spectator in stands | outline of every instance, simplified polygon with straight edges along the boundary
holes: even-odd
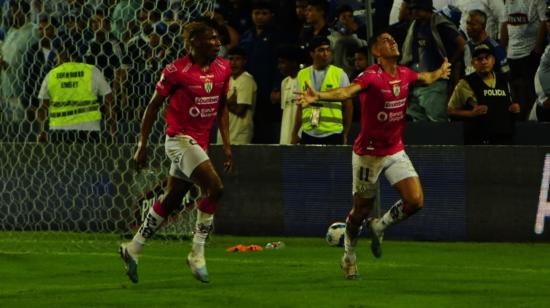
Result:
[[[89,21],[89,27],[93,32],[94,38],[90,41],[87,52],[84,55],[84,62],[95,66],[101,70],[109,83],[113,82],[116,72],[120,69],[121,65],[122,50],[119,41],[111,35],[111,24],[107,14],[107,8],[103,7],[99,7],[94,12]]]
[[[366,69],[369,65],[369,52],[370,46],[364,46],[357,49],[354,54],[354,70],[350,76],[352,81],[353,80]],[[353,108],[354,112],[353,113],[352,121],[356,122],[360,121],[361,117],[361,109],[360,100],[359,96],[355,96],[352,98]]]
[[[146,70],[146,61],[144,60],[149,58],[147,54],[149,50],[149,36],[153,31],[153,25],[147,21],[148,12],[146,8],[142,8],[136,12],[136,19],[141,30],[137,32],[135,36],[130,39],[126,45],[125,52],[122,58],[123,68],[124,70],[120,79],[122,83],[121,90],[121,100],[120,104],[121,108],[121,117],[129,121],[139,121],[141,118],[147,104],[152,91],[150,85],[154,81],[149,71]]]
[[[389,24],[391,25],[397,23],[399,18],[399,13],[401,6],[402,2],[406,1],[408,0],[393,0],[393,2],[389,18]],[[451,5],[457,1],[455,0],[434,0],[433,2],[433,6],[435,10],[439,10],[445,7],[446,6]]]
[[[260,0],[253,3],[252,12],[252,18],[254,27],[243,33],[238,46],[244,49],[247,55],[246,71],[252,74],[257,84],[257,100],[254,118],[254,143],[267,143],[271,144],[278,143],[278,126],[274,124],[281,119],[281,111],[278,105],[271,103],[271,93],[274,85],[280,83],[279,77],[276,67],[276,58],[275,53],[276,47],[283,43],[282,34],[274,28],[272,24],[273,12],[270,2]]]
[[[251,9],[250,4],[251,0],[229,0],[225,1],[220,1],[220,8],[224,13],[229,25],[230,25],[236,29],[238,33],[243,33],[253,26],[250,13]]]
[[[40,81],[44,79],[45,75],[56,66],[56,49],[60,46],[61,41],[57,33],[59,26],[58,20],[54,17],[44,14],[38,17],[39,21],[38,26],[38,33],[39,41],[30,46],[29,50],[25,53],[24,66],[26,69],[26,77],[24,81],[24,90],[22,94],[22,103],[27,109],[27,113],[29,120],[34,120],[34,113],[39,106],[38,95],[40,88]]]
[[[403,46],[406,36],[409,27],[413,20],[412,10],[410,8],[410,0],[406,0],[402,2],[399,8],[398,18],[396,23],[390,24],[388,31],[391,35],[395,39],[398,46]]]
[[[494,70],[499,73],[506,75],[508,77],[510,69],[507,61],[506,52],[495,39],[489,36],[485,30],[486,26],[487,16],[482,10],[472,10],[466,13],[467,17],[466,22],[466,29],[469,39],[466,43],[464,54],[465,75],[468,75],[476,71],[472,65],[472,52],[477,45],[484,44],[492,48],[496,60]]]
[[[347,5],[341,5],[337,11],[337,18],[333,26],[333,32],[328,37],[332,47],[333,53],[333,64],[343,69],[349,75],[351,74],[354,66],[353,61],[353,54],[359,47],[366,46],[367,42],[359,38],[357,34],[359,27],[358,23],[353,19],[353,9]]]
[[[348,136],[352,121],[353,107],[351,99],[347,99],[340,102],[335,102],[319,101],[309,105],[305,108],[298,106],[296,114],[296,119],[293,131],[292,144],[330,144],[335,145],[348,143]],[[332,53],[329,40],[325,37],[316,37],[309,43],[310,53],[313,64],[299,71],[297,76],[299,89],[306,89],[306,82],[317,91],[324,91],[337,88],[346,87],[350,84],[349,79],[345,72],[340,68],[330,64]],[[301,136],[298,135],[301,129]]]
[[[242,48],[236,47],[228,50],[228,57],[231,67],[231,77],[229,81],[229,89],[227,101],[227,105],[229,112],[229,135],[231,144],[250,144],[253,136],[253,117],[257,88],[256,83],[252,75],[245,71],[246,57],[245,51]],[[221,132],[218,131],[217,140],[217,144],[223,144],[222,139]]]
[[[468,35],[467,38],[471,40],[471,38],[467,30],[467,20],[469,16],[468,12],[475,10],[483,12],[486,16],[485,29],[487,36],[496,41],[499,39],[499,32],[501,23],[505,22],[506,18],[505,8],[503,0],[455,0],[452,4],[458,8],[462,13],[460,20],[459,30]],[[498,66],[498,59],[497,64]]]
[[[89,42],[93,39],[93,32],[87,28],[87,18],[77,9],[72,9],[65,14],[61,16],[62,28],[60,32],[60,36],[62,39],[62,41],[70,41],[77,47],[78,53],[78,59],[80,60],[87,51]]]
[[[282,112],[281,127],[279,144],[292,144],[292,135],[296,118],[297,105],[294,100],[295,93],[299,91],[297,77],[301,62],[302,62],[301,49],[293,45],[286,45],[279,48],[277,53],[278,63],[278,68],[281,74],[284,78],[281,84],[281,90],[280,101]]]
[[[438,69],[447,57],[453,67],[460,67],[461,57],[465,42],[453,23],[441,15],[433,13],[433,7],[432,0],[411,0],[410,5],[415,20],[411,23],[403,46],[401,63],[418,72],[427,72]],[[443,122],[447,121],[447,110],[448,84],[446,80],[439,80],[427,86],[415,85],[412,91],[410,103],[406,113],[415,121],[424,121]],[[451,90],[460,77],[460,70],[452,70]]]
[[[537,95],[537,100],[533,107],[533,111],[531,113],[530,120],[535,120],[547,122],[550,122],[550,43],[549,41],[541,58],[540,64],[535,75],[534,84]],[[547,32],[550,33],[550,9],[546,12],[547,19],[545,23]]]
[[[353,66],[354,70],[351,76],[352,78],[353,79],[363,72],[369,65],[369,48],[368,46],[365,46],[357,48],[353,54]]]
[[[326,21],[327,5],[326,1],[320,0],[309,0],[306,9],[306,23],[303,28],[300,34],[299,39],[299,43],[300,47],[304,50],[309,50],[308,44],[313,38],[317,36],[328,37],[330,34],[329,26]]]
[[[0,76],[1,80],[0,95],[0,99],[1,121],[10,122],[21,122],[25,117],[25,112],[21,97],[24,90],[24,81],[28,78],[34,78],[27,73],[27,69],[23,66],[26,53],[31,45],[36,41],[36,37],[33,31],[33,27],[29,19],[30,5],[24,1],[10,1],[10,10],[11,24],[0,50]]]
[[[506,1],[505,5],[507,20],[501,27],[501,43],[503,47],[507,48],[507,55],[510,68],[512,93],[515,99],[521,104],[521,112],[520,119],[525,120],[527,114],[531,108],[536,98],[533,80],[544,48],[545,32],[546,34],[544,21],[547,19],[544,15],[546,8],[546,4],[544,0],[524,0],[522,1]]]
[[[220,50],[220,57],[227,58],[227,51],[237,46],[239,39],[240,35],[234,27],[228,24],[228,23],[225,19],[223,12],[219,9],[215,9],[213,15],[213,19],[218,26],[218,31],[219,31],[222,43],[222,47]]]
[[[295,3],[295,12],[297,24],[296,25],[296,33],[300,33],[306,23],[306,12],[307,8],[308,0],[296,0]]]
[[[111,15],[112,32],[116,39],[120,41],[125,41],[123,38],[123,34],[125,33],[127,28],[127,24],[132,21],[135,16],[136,11],[139,10],[141,2],[140,0],[120,0],[115,6]]]
[[[515,121],[515,114],[520,113],[520,105],[512,101],[507,80],[505,76],[493,70],[495,62],[494,50],[488,45],[483,44],[475,47],[472,53],[472,62],[475,72],[460,80],[455,89],[448,104],[449,115],[464,119],[464,144],[512,144],[513,140]]]
[[[48,73],[42,82],[38,97],[41,103],[37,113],[41,128],[38,138],[39,142],[51,141],[56,142],[99,142],[101,134],[101,122],[102,118],[101,109],[101,96],[104,101],[105,123],[112,138],[116,132],[116,125],[113,110],[113,96],[109,85],[100,70],[95,66],[77,61],[78,49],[70,42],[64,42],[63,46],[58,50],[58,65]]]

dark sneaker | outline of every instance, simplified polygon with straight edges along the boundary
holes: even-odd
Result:
[[[137,268],[138,260],[137,256],[132,256],[134,255],[130,254],[127,248],[127,244],[122,244],[120,245],[119,250],[120,255],[125,265],[126,273],[130,280],[134,283],[138,283],[138,279]]]
[[[372,218],[367,221],[368,228],[370,232],[371,238],[371,251],[373,255],[377,258],[381,258],[382,252],[381,246],[383,238],[384,232],[376,227],[379,223],[379,219],[377,218]]]

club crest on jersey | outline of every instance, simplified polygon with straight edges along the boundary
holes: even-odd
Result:
[[[398,84],[393,84],[392,89],[392,93],[393,91],[394,96],[399,96],[400,92],[400,85]]]
[[[213,88],[213,84],[211,80],[206,80],[204,84],[204,90],[208,93],[210,93],[211,92]]]

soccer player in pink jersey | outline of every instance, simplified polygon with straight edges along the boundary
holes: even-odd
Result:
[[[192,22],[185,27],[183,35],[186,47],[190,53],[168,65],[164,69],[142,119],[140,140],[133,158],[139,168],[145,167],[147,162],[146,149],[149,135],[159,109],[167,97],[169,98],[166,114],[166,134],[165,151],[171,162],[171,166],[164,195],[150,209],[142,225],[131,241],[120,246],[120,253],[125,263],[127,274],[132,282],[138,283],[137,269],[138,257],[147,239],[151,237],[170,213],[180,205],[184,196],[195,182],[206,196],[199,203],[195,230],[191,252],[187,255],[187,262],[194,277],[203,282],[209,282],[204,253],[205,241],[212,229],[214,213],[223,190],[223,184],[207,154],[212,127],[217,117],[222,138],[226,172],[230,172],[232,165],[232,156],[228,131],[228,112],[226,104],[226,98],[231,70],[229,62],[217,56],[221,43],[217,32],[209,24],[202,22]]]
[[[341,261],[341,266],[347,279],[358,279],[355,249],[362,226],[373,207],[378,187],[377,182],[382,170],[392,186],[398,190],[401,198],[380,218],[369,219],[367,224],[372,236],[371,249],[375,257],[381,257],[381,244],[384,230],[389,226],[405,219],[423,207],[423,192],[417,173],[405,152],[402,140],[402,133],[405,121],[405,114],[410,85],[414,82],[421,82],[429,84],[441,78],[448,79],[450,73],[449,64],[446,59],[437,71],[417,73],[406,67],[396,65],[399,54],[398,45],[390,34],[383,32],[371,37],[369,44],[371,53],[377,59],[377,63],[365,69],[353,82],[350,86],[323,92],[317,92],[310,87],[304,92],[297,94],[298,104],[307,105],[319,100],[340,101],[350,98],[359,93],[361,108],[361,131],[354,143],[352,156],[353,184],[353,206],[346,220],[345,251]]]

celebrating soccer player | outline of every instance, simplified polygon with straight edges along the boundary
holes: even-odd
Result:
[[[165,67],[143,117],[141,127],[141,138],[134,159],[140,169],[146,166],[148,137],[157,114],[166,97],[170,97],[166,113],[166,134],[165,151],[171,162],[171,166],[164,195],[150,209],[143,223],[131,241],[120,245],[120,252],[127,270],[127,274],[133,283],[138,283],[137,269],[138,257],[147,239],[151,237],[170,213],[180,205],[184,196],[195,182],[205,194],[199,205],[192,249],[186,259],[195,278],[203,282],[209,282],[204,253],[204,245],[209,233],[212,229],[213,217],[218,201],[222,195],[223,185],[207,154],[207,149],[214,120],[217,118],[223,142],[223,149],[225,156],[225,168],[228,173],[232,166],[232,157],[228,131],[228,112],[225,104],[231,70],[230,65],[227,61],[217,57],[221,44],[218,34],[209,24],[202,22],[192,22],[185,27],[183,35],[186,47],[190,53]]]
[[[298,103],[306,106],[319,100],[326,101],[340,101],[350,98],[359,93],[361,108],[361,131],[354,143],[352,160],[353,178],[353,206],[346,220],[345,251],[341,261],[341,266],[347,279],[358,279],[355,249],[360,231],[372,208],[377,194],[379,174],[383,171],[390,184],[398,190],[401,198],[380,218],[369,219],[367,223],[372,238],[371,249],[375,257],[381,257],[381,246],[384,230],[389,226],[405,219],[423,207],[423,191],[417,174],[404,149],[402,138],[408,94],[411,83],[417,81],[429,84],[441,78],[449,79],[450,65],[446,59],[439,69],[432,72],[417,73],[406,67],[396,65],[399,54],[398,45],[390,34],[383,32],[372,37],[369,43],[370,51],[377,60],[377,64],[367,67],[353,82],[350,86],[319,93],[309,86],[297,95]]]

